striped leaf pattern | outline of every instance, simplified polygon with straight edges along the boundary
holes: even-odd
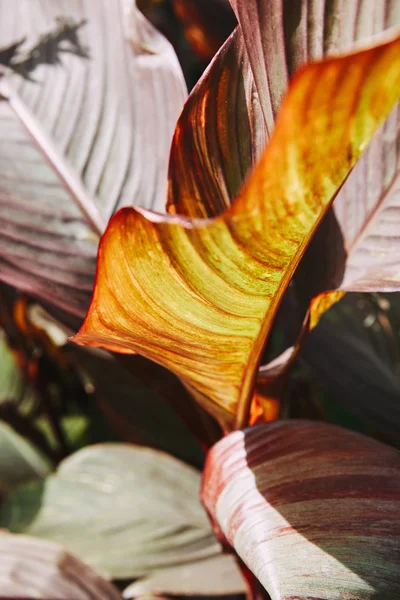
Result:
[[[256,368],[279,302],[310,239],[336,193],[368,142],[397,99],[400,84],[399,40],[386,37],[382,44],[358,53],[310,65],[301,71],[292,84],[273,136],[256,169],[237,199],[221,217],[208,220],[191,220],[171,215],[164,216],[141,209],[123,209],[112,219],[100,246],[98,276],[92,304],[84,324],[75,339],[77,343],[105,347],[122,352],[142,354],[174,371],[203,406],[219,419],[225,429],[239,428],[247,422]]]
[[[66,600],[122,600],[122,596],[114,586],[100,576],[93,570],[57,544],[25,536],[0,533],[0,597],[7,598],[54,598]]]
[[[0,245],[0,278],[79,317],[85,314],[92,291],[98,240],[111,216],[119,207],[135,204],[161,211],[165,205],[169,148],[176,120],[185,100],[185,87],[179,64],[170,45],[144,18],[131,1],[122,0],[72,0],[66,3],[61,0],[18,0],[11,5],[6,0],[0,0],[0,33],[3,47],[25,40],[10,62],[0,83]]]
[[[397,451],[362,435],[323,423],[292,420],[266,424],[233,433],[216,444],[209,453],[203,478],[202,498],[222,540],[228,541],[266,589],[273,600],[347,599],[352,600],[389,600],[400,596],[400,529],[398,516],[400,508],[400,457]]]

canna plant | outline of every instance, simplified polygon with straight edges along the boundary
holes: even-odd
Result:
[[[290,367],[310,329],[316,326],[322,313],[347,291],[398,291],[400,247],[395,223],[399,211],[397,122],[400,73],[398,30],[389,29],[400,22],[397,0],[380,3],[264,0],[231,1],[239,23],[191,94],[177,123],[171,150],[165,215],[142,208],[124,208],[112,218],[99,245],[96,282],[90,309],[74,342],[128,354],[140,354],[174,372],[190,394],[221,426],[220,440],[210,448],[203,476],[202,499],[215,532],[225,549],[238,557],[253,597],[290,598],[395,598],[400,595],[399,542],[400,461],[397,451],[371,439],[328,424],[297,420],[268,423]],[[90,289],[91,263],[86,259],[97,243],[89,234],[90,252],[78,244],[73,247],[81,262],[71,276],[67,266],[60,277],[51,270],[55,262],[42,243],[39,263],[47,266],[40,273],[25,259],[18,278],[13,273],[20,249],[12,244],[13,232],[3,227],[8,251],[0,264],[2,278],[79,317]],[[297,323],[303,323],[297,341],[276,360],[261,367],[265,346],[285,293],[296,296]],[[81,173],[92,194],[97,188],[106,199],[108,176],[101,177],[92,157]],[[106,217],[125,202],[127,191],[115,184]],[[20,120],[26,113],[5,84],[2,93]],[[84,218],[97,202],[82,192],[79,196]],[[144,43],[135,46],[135,57],[151,56]],[[20,189],[12,208],[17,214],[24,189]],[[51,281],[56,294],[49,300],[45,282]],[[34,247],[38,229],[32,224],[30,243]],[[184,414],[187,399],[183,394],[177,401]],[[390,30],[373,40],[369,37],[386,29]],[[362,46],[353,44],[361,38],[369,38]]]
[[[303,297],[313,298],[303,329],[314,327],[323,311],[349,290],[395,290],[399,287],[396,184],[397,165],[378,175],[377,189],[370,194],[367,186],[377,169],[374,159],[379,155],[382,167],[392,160],[386,153],[395,136],[396,108],[400,90],[400,39],[396,30],[355,51],[308,64],[296,72],[285,95],[287,75],[308,59],[321,58],[322,48],[340,50],[348,43],[335,34],[336,18],[363,28],[353,4],[342,13],[330,5],[328,32],[321,45],[324,3],[259,2],[233,2],[240,25],[223,47],[189,99],[177,125],[170,160],[167,216],[141,208],[124,208],[113,217],[100,243],[96,284],[89,312],[74,342],[129,354],[139,353],[173,371],[196,400],[219,422],[225,435],[209,452],[203,479],[202,498],[221,543],[236,552],[246,566],[253,594],[269,594],[273,600],[295,598],[394,598],[400,593],[399,544],[400,461],[397,451],[362,436],[328,425],[297,420],[265,424],[268,399],[254,391],[263,350],[279,305],[300,263],[297,285]],[[302,275],[309,261],[317,263],[313,279],[326,263],[334,276],[308,284]],[[357,167],[365,174],[349,174],[386,118],[390,117]],[[283,358],[266,373],[282,375],[288,365]],[[311,244],[319,226],[325,225],[327,241]],[[297,51],[285,58],[288,41]],[[243,184],[252,162],[256,166]],[[352,206],[358,218],[351,219]],[[363,195],[367,191],[372,207]]]

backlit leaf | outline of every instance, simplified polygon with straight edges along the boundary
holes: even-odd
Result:
[[[203,482],[202,498],[222,538],[228,541],[266,589],[273,600],[308,600],[312,598],[335,600],[346,598],[353,600],[388,600],[400,596],[400,533],[398,516],[400,508],[400,456],[396,450],[356,433],[322,423],[292,420],[265,424],[231,434],[216,444],[208,455]]]
[[[168,154],[176,119],[182,107],[186,93],[179,64],[170,45],[144,18],[132,2],[101,0],[95,2],[30,0],[17,0],[11,4],[6,0],[0,0],[0,36],[5,47],[24,37],[24,43],[6,64],[5,74],[0,82],[0,230],[0,279],[82,318],[88,307],[93,286],[98,240],[110,216],[119,208],[133,203],[160,210],[165,206]]]
[[[336,240],[330,238],[328,252],[323,242],[310,248],[307,263],[301,266],[306,273],[301,285],[307,288],[317,286],[317,293],[337,287],[347,291],[394,291],[400,289],[400,239],[397,233],[400,226],[400,156],[399,152],[400,120],[400,105],[398,105],[344,185],[333,205],[337,221]],[[387,28],[400,25],[400,3],[396,0],[384,0],[380,2],[360,0],[327,0],[318,2],[270,0],[232,0],[243,34],[268,131],[271,132],[290,78],[298,67],[310,61],[319,59],[325,54],[336,54],[353,48],[354,42],[372,36]],[[328,270],[334,270],[335,262],[341,260],[343,251],[347,254],[345,266],[338,282],[334,277],[329,281],[325,275]],[[310,269],[314,272],[313,282],[308,282]],[[342,245],[342,252],[337,253],[337,245]]]
[[[0,533],[0,597],[9,598],[50,598],[60,600],[121,600],[121,595],[115,587],[78,559],[58,545],[53,543],[24,536]]]
[[[269,145],[253,174],[235,202],[221,217],[202,221],[173,216],[164,216],[141,209],[123,209],[112,219],[100,246],[97,282],[89,314],[74,341],[128,353],[138,352],[173,370],[195,396],[228,430],[246,423],[257,364],[279,302],[308,243],[338,189],[397,99],[400,88],[400,39],[390,40],[360,52],[307,66],[294,79]]]
[[[0,508],[0,526],[14,532],[58,542],[94,568],[110,577],[122,579],[144,575],[154,570],[219,555],[221,550],[214,536],[206,515],[199,501],[200,473],[170,456],[158,451],[131,445],[109,443],[86,447],[63,461],[55,474],[47,477],[45,481],[25,486],[9,494]]]

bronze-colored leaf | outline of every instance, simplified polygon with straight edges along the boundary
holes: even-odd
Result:
[[[256,169],[234,204],[219,218],[201,221],[161,215],[142,209],[123,209],[112,219],[100,246],[97,282],[90,310],[83,326],[74,340],[78,343],[99,346],[126,353],[140,353],[174,371],[203,406],[219,420],[226,430],[247,423],[254,379],[263,346],[280,300],[311,237],[339,188],[380,124],[394,105],[400,89],[400,38],[386,38],[381,44],[357,53],[309,65],[294,78],[270,143]]]
[[[322,423],[292,420],[261,425],[231,434],[216,444],[208,455],[203,481],[202,498],[221,538],[227,540],[267,590],[273,600],[308,600],[312,598],[335,600],[389,600],[400,597],[400,456],[396,450],[356,433]]]

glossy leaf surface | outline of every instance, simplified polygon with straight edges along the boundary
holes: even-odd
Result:
[[[259,164],[234,204],[220,217],[213,220],[197,221],[171,216],[163,216],[140,209],[123,209],[112,219],[100,246],[98,276],[91,308],[83,326],[74,340],[83,344],[103,346],[116,351],[141,353],[174,371],[202,404],[228,429],[247,423],[252,387],[258,361],[280,299],[315,229],[350,170],[397,99],[400,86],[399,40],[395,39],[355,54],[310,65],[300,72],[292,84],[273,136]]]
[[[122,600],[121,595],[115,587],[78,559],[57,544],[24,536],[0,533],[0,598],[51,598],[62,600]]]
[[[88,307],[93,286],[98,240],[110,216],[121,206],[136,204],[162,211],[165,204],[168,155],[175,123],[184,101],[186,93],[180,66],[170,45],[143,17],[132,2],[102,0],[98,2],[18,0],[11,5],[5,0],[0,1],[0,37],[5,49],[18,39],[23,42],[7,65],[0,86],[0,134],[3,141],[0,147],[0,279],[82,318]]]
[[[100,444],[83,449],[63,461],[54,475],[50,475],[44,482],[25,486],[8,495],[0,509],[0,526],[16,533],[22,533],[60,543],[88,564],[110,577],[122,579],[144,575],[156,569],[219,555],[220,547],[212,532],[206,515],[199,501],[200,472],[161,452],[128,444]]]
[[[203,479],[202,498],[221,536],[227,540],[267,590],[273,600],[308,600],[312,598],[335,600],[346,598],[350,600],[388,600],[400,594],[400,534],[398,517],[400,506],[400,458],[397,451],[367,437],[328,424],[294,420],[265,424],[231,434],[216,444],[209,453]]]

